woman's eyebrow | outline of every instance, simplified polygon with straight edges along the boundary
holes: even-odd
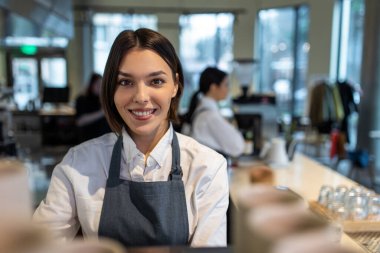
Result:
[[[168,75],[163,71],[162,70],[158,71],[152,72],[147,75],[147,77],[152,77],[162,75]],[[119,71],[118,70],[118,75],[120,75],[126,77],[132,77],[134,76],[130,74],[125,72]]]
[[[163,71],[155,71],[157,72],[153,72],[148,75],[149,77],[162,75],[166,75],[167,74]]]
[[[131,74],[120,71],[118,71],[118,75],[120,75],[126,77],[132,77],[132,75]]]

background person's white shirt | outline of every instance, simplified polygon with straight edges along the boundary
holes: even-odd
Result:
[[[194,113],[191,130],[191,136],[203,144],[213,149],[234,157],[241,155],[244,151],[245,143],[243,136],[238,130],[221,115],[216,101],[209,97],[203,96]]]
[[[117,137],[113,132],[83,143],[70,149],[61,162],[54,170],[46,199],[40,204],[33,217],[36,223],[47,226],[58,240],[72,240],[81,225],[84,237],[97,237],[98,229],[102,207],[112,150]],[[186,197],[189,226],[189,239],[191,246],[226,246],[226,212],[229,202],[229,191],[226,161],[224,157],[205,146],[186,136],[177,133],[180,148],[181,164]],[[173,136],[173,130],[172,125],[167,132],[149,155],[146,168],[144,164],[144,155],[137,149],[135,144],[127,133],[123,131],[123,147],[121,170],[121,178],[136,181],[167,181],[171,169],[172,157],[171,141]]]

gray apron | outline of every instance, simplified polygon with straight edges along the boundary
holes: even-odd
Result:
[[[137,182],[120,179],[120,170],[122,146],[122,136],[120,136],[114,145],[105,192],[98,232],[98,236],[111,238],[119,241],[127,247],[159,245],[188,245],[189,229],[184,185],[182,179],[182,170],[180,166],[180,151],[177,137],[174,131],[172,145],[172,166],[168,181],[148,182]]]

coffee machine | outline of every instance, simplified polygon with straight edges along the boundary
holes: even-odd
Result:
[[[269,94],[257,93],[249,94],[250,87],[253,87],[253,81],[258,67],[259,61],[254,59],[236,59],[234,62],[234,68],[233,72],[238,80],[242,91],[241,95],[233,100],[233,105],[235,117],[238,127],[244,136],[247,144],[252,145],[252,148],[248,148],[250,154],[255,155],[259,155],[265,140],[269,140],[276,136],[278,131],[277,122],[277,116],[276,99],[274,94]]]

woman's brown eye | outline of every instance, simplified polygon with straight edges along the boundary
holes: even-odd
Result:
[[[154,79],[153,81],[152,79],[152,84],[155,85],[161,85],[165,82],[161,79]]]
[[[128,86],[132,85],[132,81],[128,80],[119,80],[118,83],[119,85],[124,86]]]

